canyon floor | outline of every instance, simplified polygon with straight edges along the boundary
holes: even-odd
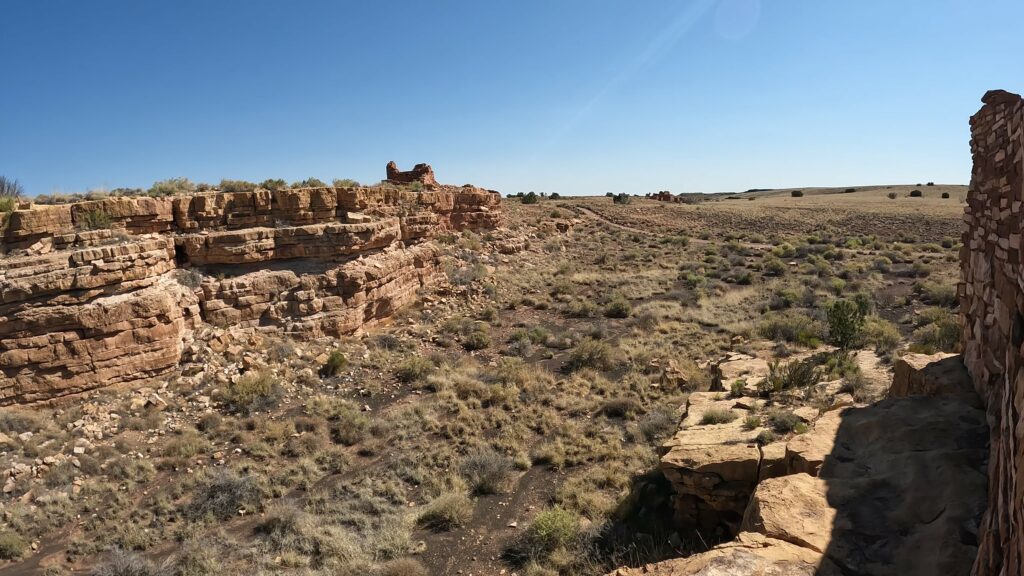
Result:
[[[178,374],[145,387],[112,387],[45,405],[3,408],[0,412],[0,469],[35,468],[4,489],[0,574],[156,574],[243,574],[520,575],[593,574],[699,553],[733,537],[718,525],[682,531],[662,460],[690,405],[741,398],[753,406],[742,422],[727,412],[722,423],[766,446],[812,432],[815,420],[839,402],[862,408],[885,398],[899,356],[954,351],[961,333],[956,315],[959,241],[966,186],[917,185],[749,192],[685,204],[635,197],[620,205],[610,197],[542,198],[535,204],[502,198],[503,228],[438,236],[446,279],[422,290],[416,302],[360,337],[300,339],[229,328],[199,327]],[[813,376],[794,395],[778,394],[726,369],[739,357],[795,369],[802,363]],[[830,345],[828,311],[837,299],[855,303],[863,318],[845,352]]]

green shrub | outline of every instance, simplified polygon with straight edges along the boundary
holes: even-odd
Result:
[[[286,181],[282,179],[266,179],[257,186],[260,188],[272,191],[278,191],[283,190],[288,188],[288,185]]]
[[[352,188],[359,187],[360,183],[353,179],[349,179],[333,179],[332,185],[336,188]]]
[[[873,346],[877,353],[891,353],[899,344],[901,340],[901,335],[896,325],[884,319],[877,317],[870,317],[865,322],[863,330],[864,341]]]
[[[800,312],[793,310],[767,313],[756,326],[756,330],[759,335],[767,339],[795,343],[810,347],[815,347],[820,343],[820,339],[824,329],[819,322]]]
[[[802,190],[792,190],[791,193],[791,197],[802,197],[805,195],[804,194]]]
[[[16,533],[6,530],[0,530],[0,559],[11,560],[19,558],[23,554],[26,547],[26,543],[22,537]]]
[[[777,360],[769,361],[769,374],[763,381],[758,384],[758,391],[765,396],[788,389],[799,389],[808,387],[817,383],[820,378],[820,372],[816,361],[813,357],[802,360],[795,360],[783,365]]]
[[[321,188],[328,187],[326,183],[314,177],[311,177],[304,180],[292,183],[291,188]]]
[[[927,281],[922,282],[918,282],[914,289],[920,294],[922,301],[928,304],[947,307],[955,307],[958,302],[956,285]]]
[[[704,412],[700,421],[700,425],[715,425],[728,423],[737,419],[738,415],[733,411],[725,409],[711,408]]]
[[[628,318],[631,312],[631,305],[628,299],[624,296],[620,294],[614,297],[605,307],[604,312],[604,316],[611,318]]]
[[[234,517],[243,509],[250,514],[259,510],[262,501],[263,493],[255,479],[249,475],[241,475],[229,469],[221,468],[207,473],[197,486],[188,509],[191,516],[198,520],[209,518],[223,521]]]
[[[540,198],[537,194],[531,191],[523,196],[521,200],[522,204],[537,204]]]
[[[0,196],[0,213],[6,212],[10,212],[14,211],[17,206],[18,202],[16,198],[12,197],[6,197]]]
[[[921,326],[914,331],[911,336],[912,345],[910,347],[911,351],[930,354],[940,351],[949,352],[955,351],[959,343],[960,335],[960,327],[958,317],[947,308],[930,308],[923,311],[920,316]]]
[[[155,197],[179,195],[180,194],[190,194],[197,191],[197,186],[188,179],[182,177],[153,182],[155,183],[148,189],[147,194]]]
[[[646,441],[650,442],[660,437],[666,436],[676,431],[677,419],[673,413],[664,409],[655,409],[640,418],[638,424],[638,430],[642,436]]]
[[[730,384],[730,396],[735,398],[739,398],[744,396],[746,387],[746,382],[742,379],[738,379]]]
[[[922,197],[923,193],[919,190],[915,189],[910,192],[909,196],[912,197]]]
[[[577,538],[579,530],[579,520],[575,514],[561,507],[557,506],[542,511],[536,516],[524,535],[523,540],[520,545],[525,557],[533,559],[540,559],[561,548],[568,548]]]
[[[890,192],[886,194],[889,199],[893,199],[897,198],[897,193],[895,192]]]
[[[578,344],[575,347],[570,353],[567,367],[569,371],[576,371],[585,368],[591,368],[602,371],[611,370],[615,366],[612,349],[608,344],[596,339],[586,338]]]
[[[478,324],[471,330],[462,336],[461,343],[464,349],[468,351],[472,351],[484,349],[490,346],[491,342],[489,333],[485,324]]]
[[[80,228],[84,230],[94,230],[109,229],[112,224],[112,218],[110,214],[104,210],[99,208],[91,210],[85,211],[78,213],[78,223]]]
[[[801,422],[800,418],[791,412],[778,409],[768,410],[766,417],[766,425],[773,431],[780,434],[785,434],[793,431],[796,426]]]
[[[471,452],[463,458],[460,469],[463,476],[469,485],[472,493],[481,495],[502,493],[507,487],[510,481],[513,469],[513,463],[511,459],[489,448],[485,448]]]
[[[942,192],[941,194],[941,198],[944,199],[949,199],[950,197],[950,196],[949,192]]]
[[[777,435],[771,430],[764,430],[759,433],[755,439],[756,443],[762,446],[770,444],[777,440]]]
[[[281,392],[276,376],[268,370],[259,370],[246,373],[233,382],[228,383],[221,395],[221,399],[230,410],[245,414],[269,408],[276,404]]]
[[[620,193],[612,196],[614,204],[619,204],[624,205],[630,203],[631,199],[630,195],[626,193]]]
[[[220,191],[228,193],[249,192],[254,190],[258,187],[255,183],[242,180],[238,180],[222,179],[217,187]]]
[[[749,415],[745,417],[743,427],[748,430],[752,430],[757,428],[762,425],[762,420],[759,416],[755,415]]]
[[[330,354],[327,360],[320,370],[320,374],[326,377],[335,376],[339,374],[347,368],[348,364],[347,358],[345,356],[340,350],[333,350]]]
[[[865,318],[863,307],[852,301],[842,299],[834,302],[829,308],[827,314],[829,330],[829,342],[842,349],[848,349],[856,345],[860,338]]]
[[[404,383],[408,383],[421,381],[433,372],[435,368],[434,364],[426,358],[418,356],[411,356],[403,360],[396,370],[396,375],[399,380]]]
[[[469,498],[459,493],[446,493],[436,498],[428,504],[420,514],[417,521],[420,526],[437,531],[448,531],[465,525],[472,518],[473,505]]]

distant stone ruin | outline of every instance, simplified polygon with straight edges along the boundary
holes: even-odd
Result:
[[[431,166],[424,163],[416,164],[412,171],[399,171],[397,165],[394,161],[390,161],[386,167],[387,181],[398,184],[410,184],[418,182],[422,184],[425,188],[431,189],[438,186]]]
[[[959,289],[964,360],[978,392],[986,406],[991,429],[990,444],[988,509],[979,528],[979,552],[973,572],[976,576],[1015,575],[1024,574],[1024,266],[1024,253],[1021,248],[1024,184],[1024,102],[1019,95],[998,90],[985,93],[981,110],[971,118],[973,169],[967,204],[961,254],[962,280]]]

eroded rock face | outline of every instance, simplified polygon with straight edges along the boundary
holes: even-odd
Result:
[[[747,494],[736,540],[691,557],[613,573],[621,575],[647,574],[686,575],[736,574],[951,575],[968,575],[976,556],[978,528],[986,503],[987,420],[976,402],[965,401],[957,385],[939,387],[934,393],[887,399],[874,404],[832,409],[817,417],[807,432],[759,448],[750,439],[758,429],[746,430],[734,422],[703,425],[701,411],[745,411],[751,399],[725,399],[719,394],[695,394],[679,433],[668,444],[661,466],[677,493],[677,507],[682,503],[682,520],[693,521],[688,525],[707,530],[707,523],[730,525],[742,494]],[[689,510],[697,510],[696,518],[686,517]]]
[[[1024,574],[1024,473],[1024,385],[1024,290],[1022,286],[1022,204],[1024,198],[1024,101],[1018,95],[998,90],[985,93],[982,108],[971,119],[971,143],[973,167],[960,254],[962,278],[958,291],[963,332],[961,339],[965,362],[981,400],[987,408],[991,425],[991,451],[989,461],[989,508],[980,531],[980,550],[974,571],[978,576]]]
[[[444,186],[433,183],[432,190],[420,192],[389,185],[367,188],[325,188],[204,194],[169,198],[114,198],[55,207],[43,206],[14,211],[4,217],[0,247],[0,405],[51,399],[110,384],[133,383],[170,374],[177,366],[191,329],[201,324],[279,331],[303,338],[352,334],[384,321],[416,299],[417,291],[440,280],[440,248],[429,239],[442,232],[492,229],[500,224],[500,194],[476,188]]]

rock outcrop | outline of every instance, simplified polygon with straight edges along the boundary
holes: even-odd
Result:
[[[408,184],[418,182],[429,188],[437,184],[432,167],[428,164],[422,163],[415,165],[412,171],[399,171],[396,163],[393,160],[386,165],[387,181],[402,184]]]
[[[977,552],[978,525],[986,505],[984,464],[987,453],[987,418],[976,402],[965,401],[963,390],[970,384],[965,372],[943,368],[944,358],[938,358],[910,378],[911,382],[929,381],[928,385],[910,394],[899,393],[876,404],[834,408],[818,416],[806,414],[813,422],[807,431],[759,446],[760,422],[743,416],[758,413],[760,400],[745,398],[725,399],[722,394],[693,393],[679,433],[668,443],[660,465],[676,491],[676,513],[679,520],[713,537],[722,535],[707,530],[728,528],[737,538],[695,556],[612,573],[618,576],[648,574],[674,576],[751,574],[942,575],[968,574]],[[735,414],[731,422],[721,414]]]
[[[33,206],[6,214],[0,224],[0,405],[51,399],[110,384],[135,383],[170,374],[177,367],[190,331],[201,324],[283,332],[304,338],[350,334],[387,320],[398,310],[414,301],[419,290],[439,280],[441,251],[430,239],[440,233],[489,230],[500,225],[500,195],[480,188],[437,185],[428,166],[416,168],[417,180],[432,189],[424,191],[388,184],[372,187],[265,190],[159,198],[113,198],[60,206]]]
[[[973,168],[967,202],[961,253],[962,280],[958,291],[963,332],[961,339],[965,363],[978,393],[987,410],[991,428],[991,449],[988,468],[989,507],[980,530],[980,548],[974,572],[977,576],[1024,574],[1024,427],[1024,258],[1021,243],[1024,221],[1024,101],[1020,96],[998,90],[985,93],[981,110],[971,118],[971,141]]]

